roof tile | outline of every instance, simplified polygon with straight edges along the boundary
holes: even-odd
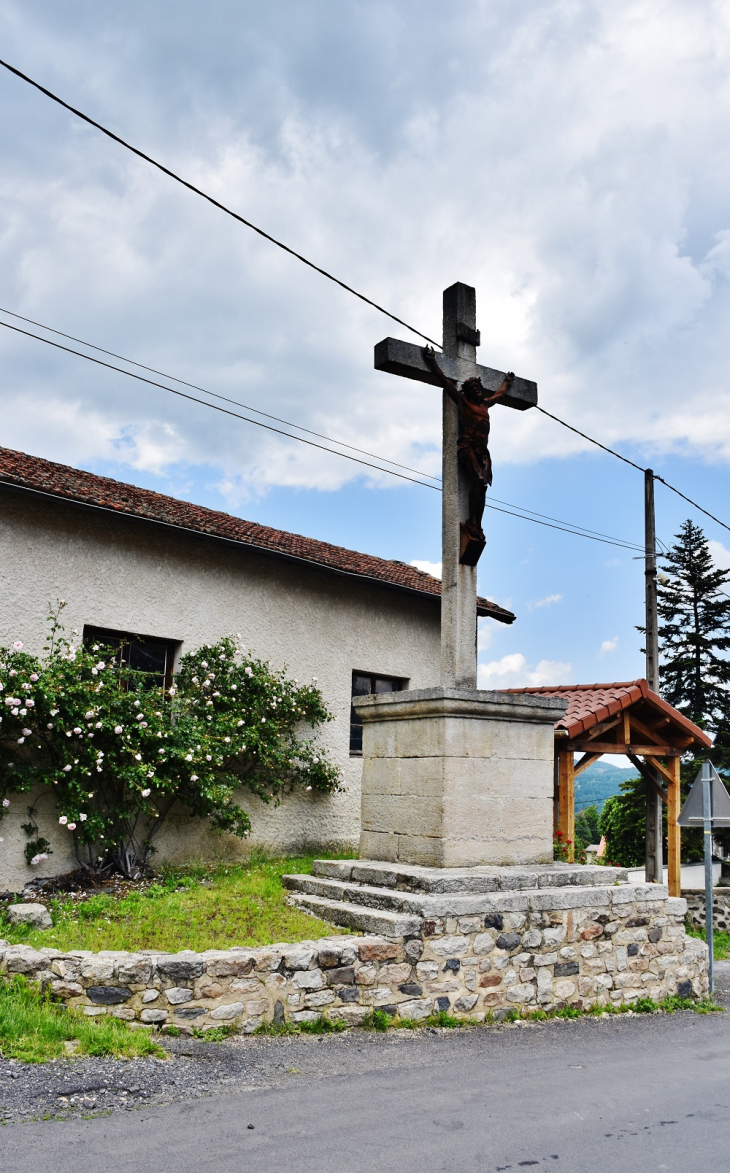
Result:
[[[563,717],[556,722],[555,730],[565,730],[571,738],[575,738],[592,727],[637,702],[643,700],[673,719],[704,746],[712,745],[711,738],[679,711],[650,689],[646,680],[641,678],[636,681],[507,689],[503,692],[564,697],[567,701],[567,709]]]
[[[5,448],[0,448],[0,481],[77,502],[237,542],[250,547],[279,553],[316,565],[429,596],[441,596],[441,582],[430,575],[403,562],[387,560],[252,522],[138,487]],[[484,598],[478,598],[478,614],[511,624],[515,617],[513,613]]]

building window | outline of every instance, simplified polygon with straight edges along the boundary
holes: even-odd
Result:
[[[353,672],[352,681],[352,696],[357,697],[369,695],[389,693],[402,690],[407,682],[400,678],[388,677],[358,672]],[[350,755],[362,755],[363,733],[363,727],[353,706],[351,706],[350,743]]]
[[[88,649],[97,645],[102,648],[122,666],[145,675],[139,677],[136,687],[154,687],[169,688],[172,683],[173,670],[176,652],[179,645],[176,641],[165,640],[154,637],[84,625],[83,644]]]

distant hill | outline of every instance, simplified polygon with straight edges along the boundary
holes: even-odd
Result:
[[[591,765],[575,779],[575,806],[577,811],[595,804],[600,811],[606,799],[620,792],[620,783],[637,776],[637,771],[631,766],[623,768],[602,760]]]

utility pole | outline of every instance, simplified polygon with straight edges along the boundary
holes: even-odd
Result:
[[[654,478],[652,469],[646,469],[644,475],[645,533],[645,617],[646,639],[646,678],[651,690],[658,693],[659,687],[657,599],[657,576],[654,489]]]
[[[645,538],[645,611],[646,679],[652,691],[659,693],[659,661],[658,638],[656,544],[653,470],[646,468],[644,476]],[[655,788],[647,784],[646,805],[646,844],[645,873],[647,882],[663,883],[663,862],[662,799]]]

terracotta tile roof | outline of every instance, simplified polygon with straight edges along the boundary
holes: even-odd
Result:
[[[670,716],[675,723],[705,746],[712,745],[711,738],[679,711],[665,701],[650,689],[645,679],[625,682],[509,689],[503,691],[512,693],[535,694],[567,698],[568,707],[565,714],[555,725],[555,730],[565,730],[571,738],[575,738],[597,724],[638,702],[643,701],[663,715]]]
[[[236,542],[253,548],[270,551],[338,572],[427,596],[441,596],[441,582],[426,573],[402,562],[387,560],[252,522],[111,479],[4,448],[0,448],[0,481],[80,503]],[[478,598],[478,615],[511,624],[515,618],[513,613],[484,598]]]

